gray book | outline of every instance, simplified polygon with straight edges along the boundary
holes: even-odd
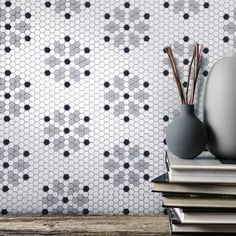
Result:
[[[236,212],[225,211],[225,212],[216,210],[211,212],[207,211],[195,212],[197,211],[190,212],[186,212],[181,208],[172,208],[173,213],[174,213],[181,223],[188,224],[236,224]]]
[[[213,183],[236,184],[236,163],[226,163],[221,161],[212,155],[208,152],[204,152],[199,156],[194,159],[182,159],[176,156],[172,153],[168,151],[166,159],[168,170],[168,176],[170,182],[193,183]]]
[[[179,196],[165,195],[167,196],[163,196],[163,206],[165,207],[178,208],[188,208],[186,207],[193,208],[223,208],[225,209],[230,208],[228,209],[236,208],[236,198],[234,197],[230,197],[226,196],[222,197],[208,197],[190,196]]]
[[[193,224],[189,223],[187,224],[179,222],[178,221],[170,212],[170,218],[169,222],[171,234],[178,234],[193,235],[196,233],[204,233],[204,235],[208,235],[210,233],[213,235],[225,235],[225,233],[229,233],[235,235],[236,231],[236,224],[226,224],[228,223],[222,224],[203,224],[195,223]]]
[[[168,193],[181,194],[187,194],[212,195],[236,195],[236,183],[231,185],[227,184],[197,183],[182,183],[169,182],[168,173],[166,173],[152,180],[152,191],[155,192],[161,192],[164,194]]]

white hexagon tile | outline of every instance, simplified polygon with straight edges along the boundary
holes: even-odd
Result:
[[[165,171],[163,156],[166,149],[165,136],[165,129],[170,121],[178,112],[178,98],[176,88],[164,48],[169,45],[173,45],[184,87],[186,84],[186,78],[192,46],[196,41],[203,44],[204,64],[201,71],[200,82],[198,90],[198,115],[202,117],[202,108],[204,85],[210,68],[218,58],[236,47],[235,5],[233,0],[214,1],[210,0],[103,0],[99,1],[91,0],[0,0],[0,11],[0,211],[2,215],[18,215],[77,214],[82,215],[111,214],[152,214],[159,214],[163,212],[160,196],[151,192],[150,180]]]

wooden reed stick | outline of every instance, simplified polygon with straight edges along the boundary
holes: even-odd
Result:
[[[172,51],[171,47],[166,47],[165,49],[169,58],[170,63],[172,67],[174,78],[176,82],[178,90],[178,91],[181,101],[182,104],[186,103],[185,100],[185,99],[181,83],[178,72],[176,65],[176,62],[174,57]]]
[[[192,93],[188,103],[191,104],[192,104],[192,100],[194,91],[196,74],[196,67],[198,54],[197,51],[197,45],[195,45],[194,48],[195,57],[193,63],[193,77],[192,81],[193,79],[192,86]]]
[[[192,95],[189,103],[192,104],[194,103],[195,92],[196,90],[196,86],[199,75],[200,68],[202,60],[202,45],[201,48],[199,44],[198,44],[195,46],[196,56],[194,70],[194,77],[193,84]]]
[[[192,66],[196,56],[195,46],[193,52],[193,53],[190,65],[189,66],[188,80],[187,83],[186,96],[185,94],[186,98],[187,104],[188,102],[188,96],[190,84],[191,79],[190,81],[192,70]]]
[[[173,72],[175,83],[176,81],[178,91],[181,101],[182,104],[193,104],[195,95],[197,82],[201,65],[202,59],[202,48],[203,47],[198,44],[197,43],[194,47],[191,61],[189,66],[188,77],[186,93],[184,94],[181,82],[177,68],[176,63],[176,61],[171,47],[166,47],[165,50],[168,56]],[[190,98],[189,99],[189,94],[191,83],[192,85],[192,89]],[[192,84],[191,82],[192,79]]]

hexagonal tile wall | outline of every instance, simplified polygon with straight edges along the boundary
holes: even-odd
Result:
[[[13,75],[10,70],[5,70],[5,75],[0,78],[0,115],[3,115],[3,118],[5,122],[9,122],[13,117],[18,117],[22,112],[31,110],[30,109],[30,105],[28,104],[30,96],[29,92],[30,82],[28,81],[24,81],[21,77],[17,75]]]
[[[164,48],[172,44],[181,74],[182,83],[185,87],[192,45],[197,42],[203,45],[204,64],[202,68],[197,98],[197,114],[202,117],[204,87],[208,72],[214,62],[227,53],[235,50],[235,4],[233,0],[212,1],[204,0],[138,0],[102,0],[98,1],[80,0],[0,0],[0,148],[0,187],[1,191],[0,210],[2,215],[83,214],[99,215],[108,214],[153,215],[163,213],[162,203],[160,195],[152,193],[149,180],[165,172],[164,153],[167,148],[165,138],[165,129],[179,110],[179,101],[176,87]]]
[[[106,150],[104,153],[105,159],[104,166],[105,172],[104,176],[104,180],[108,180],[111,178],[115,187],[119,186],[123,187],[124,192],[129,192],[130,187],[138,187],[140,184],[140,177],[147,181],[149,178],[148,172],[149,166],[148,159],[149,151],[145,150],[142,154],[140,148],[137,144],[132,147],[128,139],[125,139],[122,144],[114,146],[112,150]]]
[[[45,116],[44,120],[47,124],[45,128],[44,127],[44,132],[46,137],[44,141],[44,145],[49,145],[52,143],[54,151],[58,151],[63,150],[63,156],[68,157],[72,151],[77,152],[85,145],[89,145],[89,141],[88,136],[90,130],[89,129],[86,123],[90,120],[89,116],[83,116],[80,112],[76,110],[77,111],[69,112],[70,108],[69,104],[64,106],[64,111],[62,112],[59,110],[54,111],[54,116]]]
[[[223,40],[226,44],[229,40],[232,40],[234,47],[236,46],[236,38],[235,34],[236,30],[235,20],[236,16],[236,9],[234,8],[235,9],[231,10],[223,15],[224,22],[225,24],[223,28],[224,30],[224,35]]]
[[[194,14],[198,14],[201,10],[201,6],[202,7],[205,9],[209,8],[209,4],[210,5],[207,1],[202,4],[198,1],[192,0],[178,0],[173,2],[173,12],[176,14],[182,15],[185,20],[187,20],[190,16]],[[164,5],[165,8],[168,8],[170,4],[168,3],[170,2],[165,2]]]
[[[109,42],[112,37],[114,46],[119,48],[123,47],[124,52],[129,53],[130,48],[139,47],[141,40],[149,41],[149,36],[147,35],[150,27],[148,23],[148,19],[150,18],[150,14],[148,12],[141,16],[141,10],[137,7],[130,4],[130,2],[125,2],[123,6],[118,7],[114,8],[114,11],[110,13],[106,13],[104,16],[108,23],[104,27],[105,31],[109,33],[104,38],[105,42]]]
[[[104,87],[109,89],[105,94],[105,98],[110,104],[105,104],[104,109],[109,111],[112,106],[114,115],[118,117],[122,115],[125,122],[129,121],[131,117],[135,116],[139,116],[141,108],[145,111],[149,110],[149,105],[145,102],[149,99],[149,94],[145,91],[149,84],[147,81],[141,83],[141,79],[137,76],[129,74],[131,73],[127,70],[124,70],[123,75],[115,76],[110,82],[106,81],[104,84]]]
[[[0,166],[2,167],[0,173],[0,183],[2,186],[2,191],[5,192],[11,191],[14,187],[18,186],[22,181],[27,180],[29,179],[28,170],[29,166],[29,162],[28,164],[30,154],[28,150],[24,150],[17,144],[11,143],[8,139],[4,139],[2,145],[1,143],[0,152],[1,150],[0,159]]]
[[[68,174],[64,174],[62,178],[53,180],[53,182],[47,185],[43,186],[44,197],[42,198],[43,206],[42,213],[43,215],[52,214],[81,214],[88,215],[89,211],[87,207],[88,199],[89,186],[84,186],[77,180],[72,180]]]
[[[76,41],[70,44],[71,39],[70,36],[65,36],[63,42],[58,41],[54,42],[53,47],[45,47],[45,52],[50,55],[45,60],[46,67],[49,67],[45,71],[45,75],[49,77],[52,72],[54,75],[54,81],[63,81],[66,88],[70,86],[70,82],[66,80],[67,76],[66,75],[68,72],[70,81],[78,82],[82,78],[85,76],[89,76],[90,72],[88,66],[91,63],[87,55],[90,51],[89,47],[82,48],[79,42]],[[83,73],[80,71],[83,70]]]
[[[70,19],[71,17],[71,15],[75,15],[80,13],[83,8],[90,8],[91,4],[90,1],[84,1],[72,0],[68,1],[64,0],[58,0],[54,1],[47,1],[45,2],[45,6],[48,8],[53,8],[56,13],[63,14],[66,19]]]
[[[31,16],[30,12],[26,12],[22,11],[21,7],[17,6],[10,1],[5,1],[5,5],[1,5],[0,12],[1,33],[0,34],[0,45],[5,45],[5,50],[6,52],[10,52],[11,48],[20,46],[23,40],[28,41],[32,38],[28,35],[30,28],[31,28],[29,18],[30,20]]]

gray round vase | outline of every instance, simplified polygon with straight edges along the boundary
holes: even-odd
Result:
[[[194,109],[194,105],[182,104],[179,116],[177,116],[167,128],[166,137],[167,145],[170,151],[177,156],[181,158],[188,159],[192,159],[198,156],[205,149],[207,142],[207,133],[204,124],[195,116]]]
[[[204,104],[204,122],[206,126],[208,133],[208,150],[214,155],[222,159],[232,159],[236,160],[236,54],[234,53],[225,56],[214,64],[209,74],[208,79],[206,84]]]

